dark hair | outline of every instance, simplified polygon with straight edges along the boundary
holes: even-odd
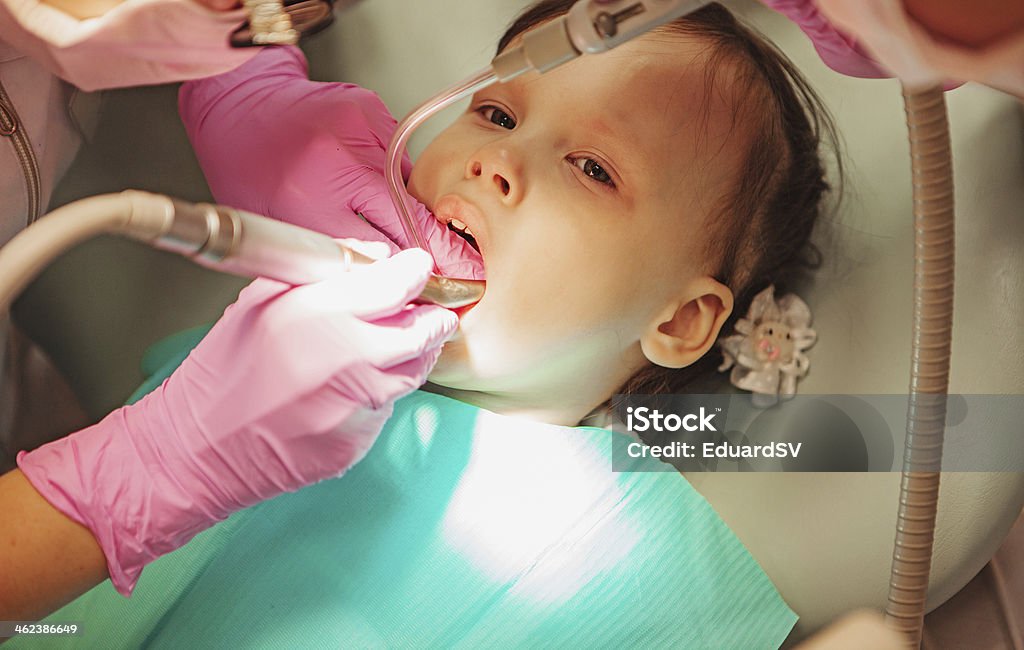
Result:
[[[714,3],[658,28],[658,33],[690,35],[706,40],[710,48],[705,83],[710,92],[724,63],[735,76],[733,92],[738,98],[733,120],[750,122],[746,131],[754,134],[745,145],[733,193],[721,198],[706,223],[711,230],[705,255],[714,261],[712,276],[735,294],[733,311],[721,330],[729,334],[738,318],[745,316],[754,295],[773,283],[779,297],[821,265],[822,255],[810,238],[824,207],[824,197],[830,188],[819,147],[824,136],[838,153],[838,138],[831,118],[820,99],[790,60],[766,39],[738,21],[724,6]],[[721,351],[715,346],[697,362],[681,369],[669,369],[651,364],[634,374],[617,392],[640,394],[675,393],[694,388],[698,380],[722,383],[715,370],[722,360]],[[503,51],[516,36],[548,20],[568,12],[574,0],[540,0],[517,17],[499,41],[498,52]],[[836,154],[837,178],[842,179],[842,162]]]

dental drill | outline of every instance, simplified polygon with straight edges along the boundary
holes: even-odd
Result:
[[[207,268],[249,278],[264,277],[295,285],[327,279],[374,260],[326,235],[272,219],[217,205],[188,203],[157,194],[130,190],[119,193],[91,197],[62,206],[22,231],[0,250],[0,313],[4,312],[25,287],[54,259],[77,244],[100,234],[118,234],[146,243],[155,248],[180,254]],[[443,277],[431,276],[417,301],[455,308],[475,303],[480,298],[476,289]]]

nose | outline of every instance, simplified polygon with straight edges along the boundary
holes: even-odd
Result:
[[[488,146],[480,149],[471,156],[467,162],[466,171],[467,180],[479,179],[485,182],[488,190],[496,192],[501,201],[511,204],[520,200],[523,192],[523,184],[521,164],[507,146]]]

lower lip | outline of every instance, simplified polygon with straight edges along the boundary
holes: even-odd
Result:
[[[478,302],[468,305],[451,309],[457,316],[461,320],[472,310],[479,304],[479,300]]]

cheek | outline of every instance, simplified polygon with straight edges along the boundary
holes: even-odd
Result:
[[[658,315],[668,300],[682,284],[685,276],[680,263],[680,254],[677,248],[667,243],[665,233],[640,227],[635,219],[629,228],[621,230],[615,237],[600,241],[600,247],[587,252],[589,258],[583,262],[592,266],[585,273],[601,281],[594,284],[610,300],[611,304],[605,304],[605,309],[627,311],[622,316],[635,325],[645,324]]]
[[[507,291],[502,291],[503,302],[512,310],[532,317],[525,325],[541,324],[547,337],[557,342],[581,333],[599,330],[614,330],[624,337],[632,336],[639,322],[649,317],[651,310],[651,285],[644,280],[648,275],[646,256],[630,238],[629,233],[616,228],[605,227],[586,236],[578,228],[550,226],[538,235],[518,237],[514,247],[516,265],[511,266]]]
[[[423,151],[418,157],[414,166],[407,185],[411,195],[429,205],[438,198],[444,186],[461,178],[462,162],[466,157],[459,154],[464,147],[460,146],[460,139],[454,125],[436,137]]]
[[[445,346],[444,353],[432,376],[434,381],[479,389],[508,389],[507,384],[561,359],[574,358],[588,350],[595,355],[612,359],[624,347],[628,346],[635,331],[635,293],[631,282],[601,255],[582,255],[553,246],[550,239],[517,239],[506,243],[516,252],[517,264],[507,266],[500,264],[489,267],[488,290],[483,301],[463,319],[460,337]],[[466,384],[470,378],[485,383]]]
[[[435,197],[438,184],[435,164],[432,164],[432,156],[425,150],[417,160],[408,179],[407,188],[410,195],[421,202],[430,206]]]
[[[446,171],[445,161],[453,160],[454,153],[446,147],[442,137],[438,136],[423,150],[413,167],[413,172],[409,177],[409,193],[420,202],[430,205],[437,199],[438,190],[441,185],[441,177]]]
[[[514,217],[519,221],[502,227],[493,223],[495,240],[501,242],[488,255],[488,289],[483,301],[462,320],[461,339],[449,344],[431,379],[442,383],[471,377],[496,381],[586,350],[602,358],[612,359],[636,343],[664,306],[669,287],[683,284],[678,245],[659,242],[656,225],[640,228],[641,218],[610,212],[572,212],[573,208],[564,204],[565,196],[538,190]]]

